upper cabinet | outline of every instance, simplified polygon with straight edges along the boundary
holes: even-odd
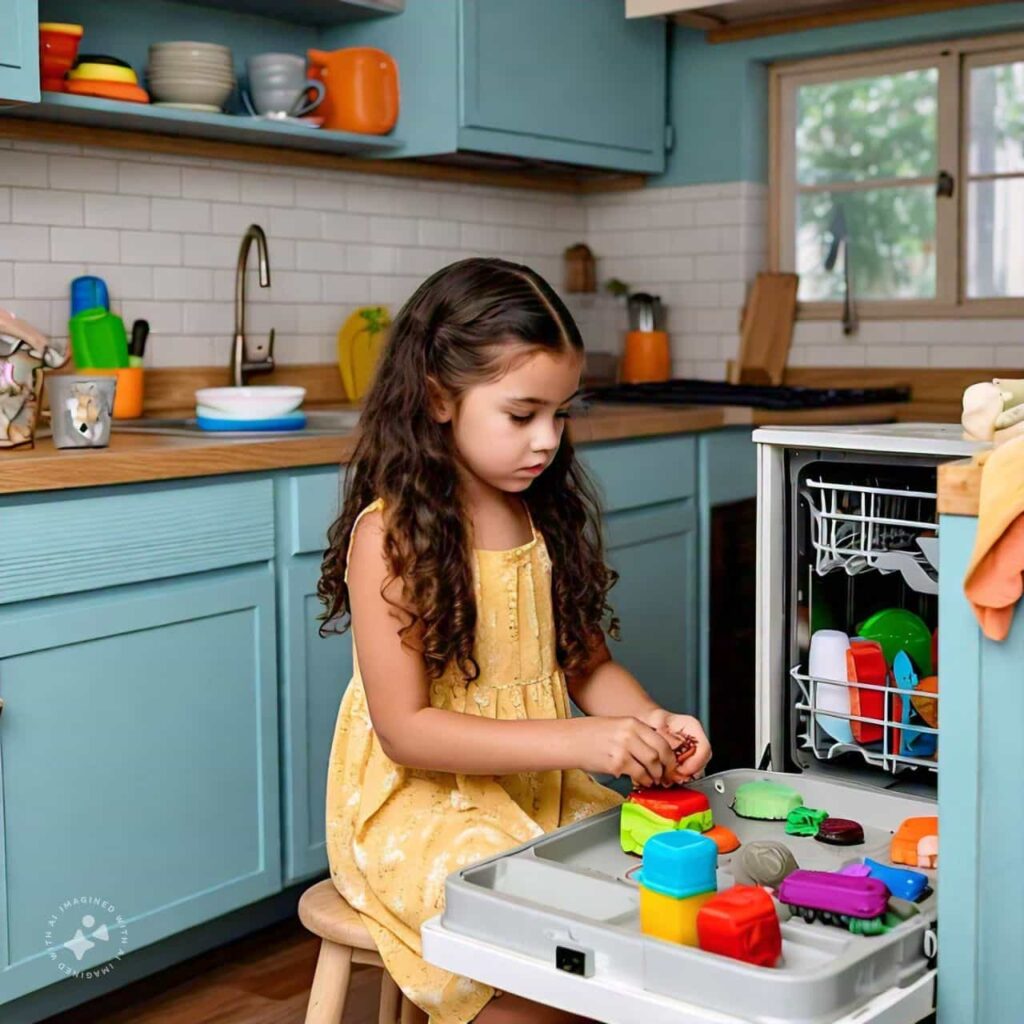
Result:
[[[655,173],[664,169],[666,134],[666,36],[663,22],[625,20],[622,0],[408,0],[401,16],[339,26],[325,32],[327,46],[369,44],[388,50],[399,62],[403,110],[395,133],[404,141],[397,156],[440,156],[478,154],[551,161],[603,169]]]
[[[0,32],[0,101],[39,101],[40,95],[38,52],[38,16],[36,0],[5,0],[3,7],[3,23]]]

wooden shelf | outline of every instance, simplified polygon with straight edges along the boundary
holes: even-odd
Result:
[[[334,25],[343,22],[399,14],[405,9],[405,0],[181,0],[189,5],[216,8],[244,14],[253,14],[276,18],[295,24],[322,26]]]
[[[269,122],[245,116],[208,113],[49,92],[44,92],[41,103],[0,108],[0,116],[122,130],[327,153],[367,156],[384,155],[401,147],[403,141],[394,137],[330,131]]]

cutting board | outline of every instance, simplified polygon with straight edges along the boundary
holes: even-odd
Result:
[[[730,366],[729,377],[730,383],[782,385],[791,340],[799,277],[793,273],[761,272],[756,277],[742,317],[739,359]]]

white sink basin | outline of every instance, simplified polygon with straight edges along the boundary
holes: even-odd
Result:
[[[277,437],[348,434],[358,425],[359,410],[337,410],[333,411],[311,411],[306,413],[307,425],[301,430],[279,431],[210,431],[200,428],[194,418],[142,418],[124,421],[115,421],[113,427],[115,433],[139,433],[178,436],[192,436],[236,438],[247,437],[255,439],[263,437]]]

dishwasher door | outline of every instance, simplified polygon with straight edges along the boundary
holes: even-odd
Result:
[[[782,923],[783,953],[779,966],[765,968],[646,936],[639,928],[639,889],[630,876],[641,861],[621,851],[617,808],[456,872],[446,882],[446,911],[422,927],[423,953],[428,962],[525,997],[612,1024],[727,1024],[822,1024],[882,1021],[891,1024],[916,1024],[934,1008],[935,892],[918,904],[919,912],[883,935],[865,936],[796,916]],[[905,817],[935,814],[934,802],[816,777],[744,770],[723,772],[693,785],[707,796],[716,822],[733,830],[744,844],[757,839],[785,839],[802,868],[834,871],[867,855],[887,863],[891,836]],[[855,847],[835,847],[806,838],[784,836],[783,823],[742,819],[730,809],[738,785],[758,779],[773,779],[798,790],[806,804],[861,821],[866,842]],[[733,885],[732,854],[719,856],[719,891]],[[571,952],[572,974],[560,968]]]

